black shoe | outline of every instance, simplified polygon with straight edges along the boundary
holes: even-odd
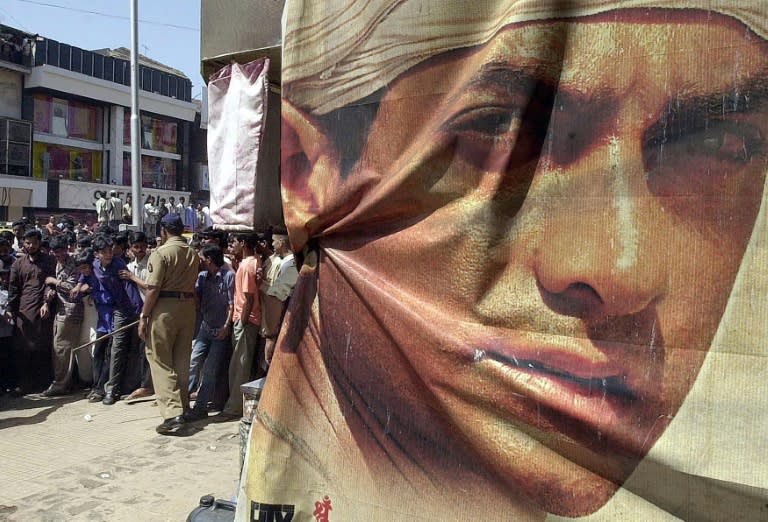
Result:
[[[115,395],[111,394],[106,394],[108,395],[105,395],[102,401],[102,404],[107,405],[113,405],[118,399]]]
[[[178,416],[165,420],[163,423],[156,427],[156,433],[163,435],[182,435],[186,433],[187,429],[186,420],[185,422],[184,416]]]
[[[105,395],[100,393],[93,391],[87,396],[88,402],[92,403],[99,402],[103,401]]]
[[[194,408],[183,415],[184,420],[187,422],[193,422],[205,419],[209,416],[205,410],[206,409],[198,408]]]
[[[66,396],[69,392],[69,388],[59,388],[51,384],[46,390],[41,393],[41,396],[46,397]]]
[[[17,386],[10,388],[7,391],[11,397],[20,397],[24,395],[24,393],[21,387]]]

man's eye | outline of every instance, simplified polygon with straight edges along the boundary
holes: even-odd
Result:
[[[708,129],[690,141],[687,150],[690,154],[709,154],[723,160],[746,162],[754,155],[763,151],[763,138],[759,129],[746,125],[737,125],[718,125],[713,129]]]
[[[450,130],[456,133],[461,133],[481,139],[496,138],[517,130],[518,118],[514,110],[507,107],[481,107],[483,108],[471,109],[463,112],[451,120],[446,126]]]
[[[671,195],[676,194],[717,193],[723,184],[730,176],[748,169],[753,160],[764,156],[768,152],[761,128],[744,121],[734,120],[710,120],[706,128],[685,131],[681,129],[678,133],[646,140],[644,147],[644,158],[647,180],[653,193]]]
[[[657,165],[661,163],[686,161],[686,159],[707,158],[718,161],[746,163],[755,155],[763,153],[765,149],[765,143],[761,130],[744,122],[732,121],[712,121],[707,128],[676,136],[665,136],[661,138],[649,140],[645,146],[647,157],[652,160],[651,163]]]

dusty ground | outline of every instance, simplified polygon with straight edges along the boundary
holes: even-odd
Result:
[[[112,406],[86,402],[79,393],[62,398],[46,399],[32,394],[21,398],[0,397],[0,521],[184,521],[203,494],[214,494],[216,498],[231,499],[236,492],[239,469],[239,421],[195,423],[196,432],[187,437],[169,437],[157,435],[153,428],[162,421],[152,399],[130,404],[121,401]]]

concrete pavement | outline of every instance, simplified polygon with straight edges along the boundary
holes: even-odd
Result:
[[[86,402],[81,392],[65,397],[48,399],[33,394],[20,398],[0,397],[0,521],[184,521],[203,494],[214,494],[216,498],[231,499],[236,493],[239,470],[239,421],[195,423],[196,432],[187,437],[170,437],[157,435],[153,429],[162,421],[153,400],[147,399],[130,404],[120,401],[112,406]]]

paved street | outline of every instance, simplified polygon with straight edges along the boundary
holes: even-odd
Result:
[[[152,398],[131,404],[120,401],[112,406],[86,402],[79,393],[62,398],[46,399],[33,395],[20,398],[0,397],[0,521],[184,521],[203,494],[212,494],[219,498],[230,499],[235,495],[239,468],[239,421],[222,423],[204,422],[194,424],[198,431],[187,437],[164,437],[156,434],[154,428],[161,420]]]

